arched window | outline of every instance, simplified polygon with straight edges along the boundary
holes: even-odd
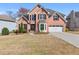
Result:
[[[32,16],[32,20],[36,20],[36,14],[33,14]]]

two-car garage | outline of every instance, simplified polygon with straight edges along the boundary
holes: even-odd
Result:
[[[63,26],[59,25],[52,25],[54,26],[49,26],[49,32],[63,32]]]

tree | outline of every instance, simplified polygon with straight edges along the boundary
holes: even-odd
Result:
[[[11,11],[6,11],[9,16],[12,16],[13,12]]]
[[[19,17],[27,13],[28,11],[28,9],[24,8],[20,8],[17,13],[18,17]]]
[[[12,18],[15,19],[16,19],[17,15],[17,14],[12,11],[6,11],[7,15]]]

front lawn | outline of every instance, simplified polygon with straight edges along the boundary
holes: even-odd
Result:
[[[17,35],[13,34],[13,35],[0,36],[0,54],[10,54],[8,55],[13,54],[19,54],[20,56],[20,54],[24,55],[29,54],[79,54],[79,49],[75,47],[64,41],[62,41],[62,40],[52,36],[48,34],[32,34],[28,33],[28,35],[26,32],[25,34],[21,34]]]
[[[79,34],[79,31],[69,31],[69,33],[75,34]]]

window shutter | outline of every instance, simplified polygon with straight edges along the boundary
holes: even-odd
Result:
[[[38,15],[38,21],[39,19],[39,13]]]
[[[36,20],[36,14],[34,14],[34,20]]]
[[[27,17],[28,19],[29,21],[29,13]]]
[[[30,21],[31,19],[31,14],[30,16]]]

